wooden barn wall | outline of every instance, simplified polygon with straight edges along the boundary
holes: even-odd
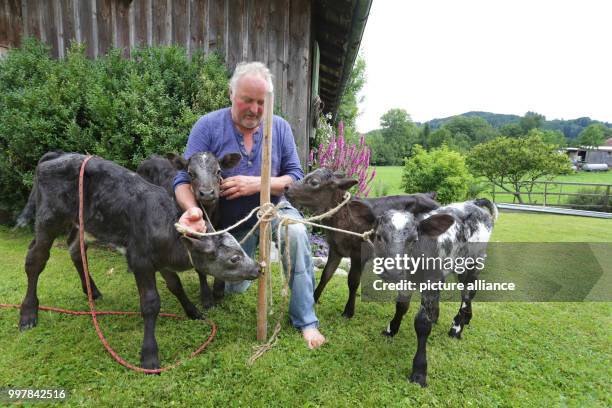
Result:
[[[265,62],[270,68],[274,77],[275,103],[282,111],[292,127],[303,165],[306,165],[310,129],[308,117],[310,96],[311,42],[311,0],[93,0],[0,0],[0,49],[19,45],[24,37],[35,36],[50,45],[54,57],[63,58],[72,41],[86,43],[88,56],[92,58],[105,54],[111,47],[123,48],[126,56],[138,45],[169,44],[183,44],[190,56],[197,48],[207,52],[218,50],[225,57],[228,68],[232,70],[239,61],[256,60]]]

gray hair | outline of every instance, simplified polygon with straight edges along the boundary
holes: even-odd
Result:
[[[238,81],[245,75],[256,75],[260,77],[266,81],[267,85],[268,91],[272,92],[273,88],[272,75],[267,67],[263,63],[259,62],[242,62],[238,63],[230,80],[229,85],[229,89],[232,95],[235,93],[237,86]]]

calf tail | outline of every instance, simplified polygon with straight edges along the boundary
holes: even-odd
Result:
[[[14,229],[23,228],[30,224],[33,220],[35,216],[36,212],[36,182],[31,191],[27,202],[24,208],[20,214],[17,218],[16,223]]]
[[[486,209],[490,214],[494,222],[495,221],[496,221],[499,215],[498,210],[494,203],[493,203],[489,200],[485,198],[474,199],[473,203],[479,207]]]
[[[24,208],[20,214],[17,218],[16,223],[14,229],[23,228],[30,224],[34,220],[36,213],[36,177],[34,183],[27,202]],[[38,162],[38,164],[54,159],[62,155],[64,153],[61,151],[53,151],[45,153]]]

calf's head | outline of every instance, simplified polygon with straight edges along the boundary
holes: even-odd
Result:
[[[216,204],[219,198],[221,178],[221,171],[235,167],[240,162],[241,156],[239,153],[229,153],[218,160],[211,152],[201,152],[193,155],[187,161],[178,155],[168,153],[167,157],[176,169],[187,171],[191,179],[191,186],[195,197],[198,202],[204,206],[210,206]]]
[[[391,210],[377,218],[375,225],[375,232],[373,240],[375,258],[404,258],[404,254],[411,257],[429,256],[433,257],[437,256],[437,237],[445,232],[454,223],[454,218],[447,214],[436,214],[422,220],[414,216],[411,212]],[[406,278],[406,274],[410,272],[404,268],[397,268],[397,263],[393,263],[393,267],[385,269],[381,276],[384,280],[395,282]]]
[[[358,181],[352,178],[347,178],[326,168],[320,168],[308,174],[301,180],[293,183],[285,187],[285,195],[290,202],[296,206],[318,212],[334,207],[340,203],[346,191],[358,183]]]
[[[196,270],[203,271],[217,278],[230,282],[246,280],[253,280],[258,278],[260,274],[260,268],[258,264],[246,254],[240,245],[232,235],[228,233],[219,235],[207,236],[199,238],[187,236],[181,236],[181,240],[190,254],[193,265]]]

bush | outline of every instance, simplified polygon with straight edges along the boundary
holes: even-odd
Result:
[[[606,189],[598,187],[592,188],[580,188],[577,193],[584,195],[569,196],[568,203],[571,208],[582,210],[598,211],[602,212],[604,211],[608,212],[612,212],[612,200],[609,199],[607,211],[603,207],[606,203]]]
[[[81,45],[73,45],[64,60],[51,60],[47,47],[36,40],[27,39],[19,49],[12,49],[0,63],[0,211],[17,212],[22,208],[32,185],[33,174],[37,161],[45,152],[57,149],[98,155],[133,169],[149,154],[183,150],[191,128],[201,114],[229,105],[228,90],[228,74],[221,59],[215,54],[207,56],[195,54],[190,61],[184,49],[176,46],[137,49],[131,60],[123,58],[119,50],[111,50],[108,55],[96,60],[88,60]]]
[[[450,150],[444,145],[438,149],[434,149],[428,152],[419,145],[415,145],[413,157],[406,158],[402,177],[402,187],[406,193],[411,193],[437,191],[439,202],[446,204],[451,202],[465,200],[468,196],[470,186],[474,184],[474,179],[466,167],[464,155]]]

